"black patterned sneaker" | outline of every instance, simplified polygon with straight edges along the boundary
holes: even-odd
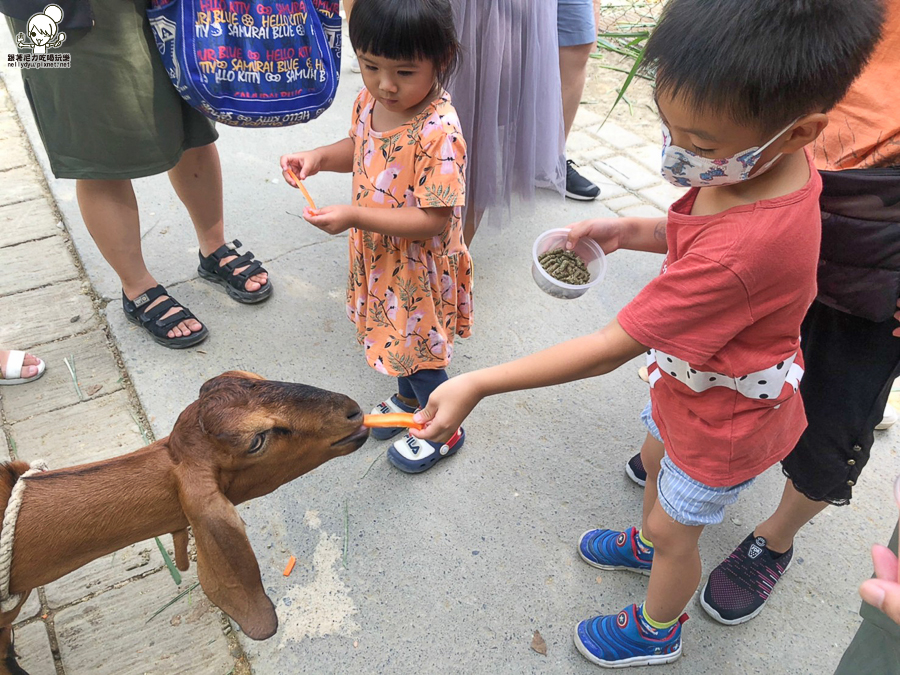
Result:
[[[627,476],[638,485],[644,487],[646,484],[647,473],[643,465],[640,451],[633,456],[629,460],[626,464],[625,471]]]
[[[571,160],[567,160],[566,188],[566,196],[574,200],[587,201],[591,201],[597,198],[600,193],[600,188],[584,177],[576,170],[575,163]]]
[[[730,555],[712,571],[701,593],[700,602],[704,610],[715,620],[725,625],[734,625],[749,621],[761,612],[777,582],[790,566],[793,554],[793,546],[783,554],[776,555],[766,547],[766,538],[756,537],[751,533]]]

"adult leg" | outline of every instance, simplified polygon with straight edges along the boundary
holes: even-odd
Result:
[[[26,354],[21,369],[20,378],[31,378],[38,374],[39,364],[40,362],[38,358],[30,354]],[[0,350],[0,376],[6,377],[8,360],[10,354],[10,350]]]
[[[593,8],[593,3],[589,0],[558,0],[557,25],[559,50],[558,54],[561,83],[561,94],[565,137],[568,138],[581,100],[586,79],[588,60],[596,45],[597,34]],[[596,199],[600,192],[598,187],[578,172],[573,161],[569,159],[566,164],[566,197],[587,202]]]
[[[587,66],[590,55],[597,45],[593,42],[587,44],[559,47],[559,58],[562,93],[564,131],[567,139],[573,125],[582,97],[587,75]]]
[[[178,196],[188,210],[196,232],[201,253],[205,257],[209,255],[225,244],[224,229],[222,176],[218,153],[214,143],[191,149],[184,152],[180,161],[168,173],[170,181]],[[244,286],[245,290],[252,292],[259,290],[267,281],[267,273],[263,272],[249,277]],[[221,266],[238,256],[227,256],[220,261]],[[243,271],[246,267],[235,269],[235,275]]]
[[[133,300],[147,290],[156,286],[157,282],[147,269],[142,255],[138,207],[130,180],[94,180],[78,179],[76,183],[76,193],[81,213],[88,230],[103,256],[119,277],[123,291],[129,300]],[[181,322],[168,332],[168,338],[187,336],[202,329],[202,324],[195,319],[189,319]],[[151,303],[150,308],[165,300],[167,296],[162,296]],[[176,305],[163,316],[168,316],[180,310]]]
[[[784,553],[792,547],[794,538],[801,528],[828,506],[828,502],[822,501],[813,501],[797,491],[792,482],[789,478],[786,482],[781,500],[775,512],[765,521],[757,526],[754,532],[754,537],[762,537],[766,539],[768,549],[776,553]]]
[[[801,342],[806,368],[800,387],[808,420],[808,427],[793,450],[781,463],[788,478],[779,506],[770,518],[758,525],[730,556],[713,570],[703,591],[701,605],[716,620],[729,625],[749,621],[760,613],[792,558],[794,538],[801,528],[829,504],[847,504],[874,442],[874,427],[881,419],[893,380],[900,372],[900,340],[891,334],[897,322],[876,323],[838,311],[816,301],[809,309],[801,329]],[[763,584],[758,583],[759,578],[771,580]]]

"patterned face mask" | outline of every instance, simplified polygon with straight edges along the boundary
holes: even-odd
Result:
[[[731,185],[746,180],[765,149],[792,127],[798,117],[761,147],[754,147],[730,157],[713,159],[702,157],[686,149],[673,145],[671,135],[665,124],[661,123],[663,138],[662,163],[661,175],[677,187],[698,187]],[[756,176],[760,175],[771,167],[784,153],[780,153],[757,171]]]

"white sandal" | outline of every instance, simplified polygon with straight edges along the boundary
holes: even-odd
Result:
[[[27,378],[21,377],[22,370],[26,354],[26,352],[15,350],[9,350],[9,354],[5,370],[5,373],[0,373],[0,386],[23,384],[39,379],[45,373],[45,364],[39,357],[37,366],[38,370],[37,374]]]

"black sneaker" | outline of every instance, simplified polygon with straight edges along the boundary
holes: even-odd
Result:
[[[766,547],[766,538],[756,537],[751,533],[730,555],[712,571],[701,593],[700,602],[704,610],[715,620],[725,625],[734,625],[749,621],[761,612],[775,585],[791,564],[793,553],[793,546],[786,552],[777,556]]]
[[[566,196],[571,199],[583,201],[591,201],[597,198],[600,193],[600,188],[587,179],[580,175],[575,167],[575,163],[571,160],[567,160],[566,191]]]
[[[627,476],[637,484],[643,488],[646,484],[647,473],[643,465],[640,452],[639,452],[630,458],[626,465],[625,470]]]

